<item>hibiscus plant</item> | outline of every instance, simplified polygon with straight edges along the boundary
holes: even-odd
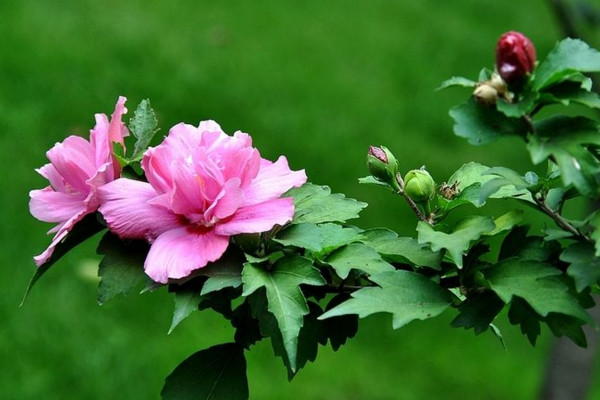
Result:
[[[573,112],[600,108],[600,96],[592,90],[592,80],[583,73],[600,72],[600,53],[578,40],[564,39],[539,63],[531,40],[517,32],[508,32],[497,43],[495,69],[482,69],[477,81],[455,76],[440,87],[461,86],[473,91],[466,102],[451,109],[455,133],[475,145],[487,144],[509,134],[522,138],[534,165],[545,164],[545,174],[469,162],[447,177],[433,178],[424,168],[401,173],[403,167],[386,146],[371,146],[366,157],[370,174],[359,182],[378,186],[404,199],[415,215],[416,237],[400,237],[388,228],[363,230],[351,223],[367,205],[308,182],[304,171],[291,171],[284,155],[274,161],[263,159],[247,133],[225,134],[216,122],[205,121],[196,126],[181,123],[171,128],[160,145],[149,147],[159,125],[147,99],[141,102],[127,125],[123,121],[126,98],[120,97],[111,118],[99,113],[88,140],[72,135],[46,152],[50,163],[37,170],[50,184],[44,189],[31,191],[30,211],[37,219],[55,224],[53,241],[43,253],[34,258],[37,269],[26,291],[70,249],[99,232],[104,232],[97,251],[100,256],[98,301],[102,303],[141,286],[145,292],[165,288],[176,297],[171,330],[194,311],[210,309],[225,316],[235,331],[233,342],[197,351],[173,370],[166,380],[162,393],[163,399],[248,399],[244,352],[263,339],[270,339],[275,355],[282,358],[290,379],[309,361],[315,361],[319,345],[337,349],[358,332],[359,319],[374,313],[391,313],[394,329],[413,321],[433,318],[450,309],[457,315],[450,325],[501,336],[493,321],[503,312],[534,345],[544,324],[557,336],[567,336],[580,346],[587,345],[582,326],[593,323],[585,309],[593,306],[600,276],[600,218],[596,206],[600,191],[600,124],[595,120]],[[515,208],[501,215],[491,215],[484,206],[492,199],[508,199]],[[548,219],[545,229],[537,231],[524,216],[523,207],[539,211]],[[563,212],[565,204],[577,198],[587,200],[589,211],[575,217]],[[550,105],[580,105],[568,115],[540,111]],[[447,218],[458,209],[468,210],[467,218]]]

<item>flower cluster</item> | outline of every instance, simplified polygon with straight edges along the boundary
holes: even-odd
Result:
[[[62,143],[58,143],[47,153],[50,163],[38,170],[51,183],[45,189],[31,191],[30,209],[33,216],[43,221],[58,223],[50,232],[56,234],[49,248],[34,260],[39,267],[48,261],[55,247],[84,216],[99,210],[110,230],[122,239],[145,239],[152,244],[145,262],[145,271],[156,282],[164,283],[189,276],[193,271],[219,259],[228,247],[230,237],[237,234],[265,232],[292,219],[294,212],[293,199],[280,197],[291,188],[300,186],[307,180],[304,171],[291,171],[284,156],[273,162],[261,157],[248,134],[237,131],[233,136],[226,135],[217,123],[205,120],[197,127],[181,123],[172,128],[163,143],[146,151],[141,164],[148,182],[120,177],[121,167],[112,152],[112,143],[118,143],[124,147],[124,138],[129,133],[121,119],[125,112],[125,97],[120,97],[110,122],[104,114],[96,115],[96,126],[91,132],[90,141],[72,135]]]

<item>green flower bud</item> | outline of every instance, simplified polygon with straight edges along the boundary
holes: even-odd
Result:
[[[409,171],[405,176],[405,193],[416,203],[425,203],[433,197],[436,191],[435,182],[429,173],[425,170],[418,169]]]
[[[367,166],[372,176],[379,180],[393,185],[395,181],[398,165],[397,161],[391,152],[386,147],[382,146],[378,147],[370,145],[367,157]]]

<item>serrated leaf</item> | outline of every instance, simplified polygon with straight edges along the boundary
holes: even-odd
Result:
[[[519,118],[527,114],[533,110],[539,97],[539,93],[534,91],[530,91],[523,95],[521,99],[517,102],[508,102],[503,100],[499,100],[496,104],[496,109],[503,114],[508,117],[515,118]]]
[[[507,184],[501,186],[495,191],[484,198],[480,195],[481,186],[496,178],[492,173],[501,169],[493,168],[474,162],[469,162],[460,168],[449,178],[448,182],[452,184],[458,182],[457,187],[459,191],[459,196],[457,199],[468,201],[477,207],[483,206],[488,198],[502,198],[519,197],[524,194],[523,188],[517,189],[513,186]]]
[[[600,260],[595,254],[593,246],[588,243],[572,243],[560,256],[560,260],[570,264],[567,270],[567,274],[573,278],[578,292],[582,292],[583,290],[596,284],[600,278]]]
[[[364,231],[361,235],[361,241],[376,250],[386,261],[391,262],[408,263],[417,266],[434,268],[435,269],[440,269],[442,258],[442,253],[432,251],[427,245],[419,244],[416,239],[408,237],[400,237],[394,232],[390,230],[381,228]]]
[[[552,312],[570,315],[584,321],[591,321],[589,316],[574,297],[568,291],[568,286],[557,277],[561,275],[561,271],[545,263],[516,259],[508,259],[484,271],[485,276],[494,292],[506,303],[510,302],[515,295],[525,300],[542,318]]]
[[[324,321],[325,327],[330,344],[333,350],[336,351],[349,339],[355,336],[358,331],[358,315],[343,315],[341,316],[329,318]],[[326,310],[327,312],[350,298],[350,295],[345,293],[341,293],[331,299],[327,305]]]
[[[199,399],[210,400],[246,400],[249,396],[246,372],[246,363],[243,348],[235,343],[228,343],[215,346],[196,352],[177,366],[166,379],[161,394],[162,400],[195,400]]]
[[[481,185],[479,200],[481,204],[486,203],[487,199],[495,195],[494,198],[518,197],[527,201],[534,202],[529,192],[526,189],[532,185],[523,177],[515,171],[505,167],[493,167],[484,172],[484,174],[492,176],[492,178]],[[499,192],[502,188],[506,189],[501,192]]]
[[[595,72],[600,71],[600,53],[596,50],[591,48],[584,42],[580,40],[567,38],[556,45],[555,47],[541,63],[536,70],[532,82],[534,89],[538,91],[550,86],[569,79],[574,75],[584,72]]]
[[[560,168],[562,180],[565,186],[573,184],[584,196],[593,197],[598,193],[598,180],[597,175],[600,171],[600,161],[587,149],[586,145],[600,145],[599,124],[595,121],[582,117],[556,116],[535,123],[536,134],[530,136],[527,146],[534,165],[552,158]]]
[[[276,319],[267,309],[268,306],[266,298],[262,289],[252,294],[248,299],[251,306],[251,311],[254,318],[258,320],[261,335],[270,338],[273,350],[275,355],[281,358],[288,371],[288,380],[291,381],[298,371],[309,361],[315,361],[318,350],[318,344],[326,345],[327,341],[327,329],[324,322],[317,320],[317,317],[322,314],[321,308],[315,302],[308,302],[309,312],[303,319],[304,323],[298,336],[298,348],[296,360],[296,369],[292,370],[291,366]]]
[[[273,240],[285,246],[293,246],[303,248],[320,255],[326,254],[342,246],[358,239],[361,231],[357,228],[346,228],[337,224],[327,223],[321,225],[317,225],[309,223],[300,223],[288,227],[279,233]]]
[[[383,260],[378,252],[373,248],[362,243],[352,243],[339,249],[330,255],[325,260],[326,263],[332,266],[340,278],[346,279],[352,269],[357,269],[365,272],[371,275],[386,271],[393,271],[394,267]]]
[[[453,77],[449,79],[448,79],[441,83],[439,87],[434,90],[439,90],[444,89],[449,87],[453,87],[457,86],[462,87],[475,87],[477,84],[477,82],[463,77]]]
[[[75,225],[62,241],[56,246],[52,255],[44,264],[38,267],[29,282],[20,305],[22,306],[34,285],[58,260],[76,246],[88,239],[106,227],[98,221],[96,212],[86,216],[78,222]]]
[[[541,333],[540,317],[536,313],[526,302],[518,298],[514,298],[509,306],[508,318],[511,324],[520,326],[521,333],[527,336],[528,339],[532,346],[535,346],[537,339]]]
[[[523,217],[523,210],[512,210],[495,219],[494,218],[495,229],[491,231],[486,233],[486,235],[493,236],[497,234],[511,229],[522,221]]]
[[[528,130],[527,124],[521,118],[509,118],[494,108],[479,104],[471,98],[466,103],[453,107],[450,111],[450,115],[456,123],[453,128],[455,134],[460,137],[466,138],[470,144],[477,145],[481,145],[492,142],[503,136],[514,135],[524,136]]]
[[[309,183],[307,183],[298,188],[294,188],[287,192],[284,196],[294,198],[295,212],[292,224],[296,224],[306,222],[316,224],[326,222],[344,222],[350,219],[357,218],[360,211],[368,205],[353,199],[347,198],[342,194],[331,194],[331,189],[326,186],[320,186]]]
[[[238,250],[234,246],[230,246],[226,253],[218,260],[209,264],[205,267],[197,271],[198,275],[209,277],[204,283],[202,287],[201,294],[203,295],[226,288],[236,288],[242,285],[242,281],[241,277],[243,265],[245,261],[245,255]]]
[[[496,226],[492,218],[484,216],[472,216],[461,221],[456,225],[451,233],[446,233],[441,231],[437,231],[427,223],[420,221],[417,226],[418,236],[418,242],[422,244],[429,244],[434,252],[445,248],[453,262],[461,269],[463,265],[463,253],[468,250],[471,242],[480,238],[483,234],[493,231]]]
[[[585,334],[582,328],[584,322],[579,319],[567,315],[559,314],[550,314],[545,320],[552,332],[557,337],[565,336],[571,339],[574,343],[583,348],[587,347],[587,342]]]
[[[137,138],[134,148],[134,151],[132,156],[132,160],[137,160],[148,147],[154,135],[158,130],[158,121],[148,99],[143,99],[136,109],[133,116],[129,122],[129,129],[133,135]]]
[[[568,107],[571,103],[580,104],[587,107],[596,109],[600,108],[600,94],[586,90],[576,85],[560,85],[560,87],[552,88],[551,92],[542,94],[541,99],[542,103],[555,104],[561,104]]]
[[[303,323],[303,318],[309,311],[305,298],[300,288],[301,284],[318,286],[326,283],[317,269],[312,266],[312,260],[293,255],[280,258],[269,271],[258,265],[246,263],[242,273],[243,289],[243,296],[248,296],[261,287],[265,287],[268,301],[268,309],[274,316],[277,321],[292,372],[296,370],[298,336]]]
[[[470,298],[462,302],[458,309],[460,314],[450,323],[454,327],[462,327],[466,329],[473,328],[476,335],[480,334],[488,329],[495,318],[504,307],[504,303],[497,295],[492,292],[487,291]]]
[[[98,303],[102,304],[118,295],[125,295],[139,284],[145,280],[144,265],[145,259],[149,249],[147,242],[139,240],[133,241],[124,241],[108,231],[101,240],[97,249],[97,253],[104,256],[99,266],[98,275],[101,279],[98,288]]]
[[[594,240],[595,254],[596,257],[600,257],[600,213],[598,213],[592,217],[590,221],[590,225],[594,228],[593,232],[589,236]]]
[[[186,318],[194,311],[198,310],[198,305],[200,302],[201,296],[198,291],[188,290],[175,292],[174,300],[175,306],[171,325],[169,329],[168,334],[172,332],[176,326]]]
[[[453,298],[452,294],[424,276],[416,273],[400,270],[381,273],[373,276],[369,279],[380,286],[364,288],[352,293],[352,298],[344,302],[323,314],[319,319],[325,319],[342,315],[355,314],[362,318],[374,313],[387,312],[393,315],[393,328],[397,329],[414,320],[422,320],[440,315],[451,303]]]

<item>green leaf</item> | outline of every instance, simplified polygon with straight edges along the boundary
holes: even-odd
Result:
[[[503,114],[508,117],[514,118],[518,118],[523,116],[527,114],[533,110],[539,97],[539,93],[534,91],[530,91],[523,96],[518,102],[508,102],[503,100],[499,100],[496,104],[497,109]]]
[[[479,197],[479,203],[484,204],[493,194],[495,198],[517,197],[524,199],[533,203],[534,202],[529,192],[526,189],[533,185],[519,174],[511,169],[503,167],[493,167],[484,172],[484,174],[492,176],[492,178],[481,185]],[[501,192],[499,192],[503,188],[507,189]]]
[[[571,265],[567,268],[567,274],[573,278],[578,292],[582,292],[583,290],[596,284],[600,278],[600,259],[596,257],[594,249],[592,245],[588,243],[574,243],[564,250],[559,259]]]
[[[454,132],[457,136],[465,138],[473,145],[481,145],[492,142],[503,136],[514,135],[525,136],[528,130],[527,124],[521,118],[509,118],[494,108],[478,104],[471,98],[466,103],[453,107],[450,111],[450,116],[455,120]]]
[[[453,299],[452,294],[424,276],[416,273],[400,270],[380,273],[369,278],[381,287],[367,287],[354,292],[351,299],[337,306],[323,314],[319,319],[324,319],[349,314],[357,314],[361,319],[374,313],[385,312],[393,314],[393,328],[397,329],[414,320],[422,320],[439,315],[450,305]]]
[[[575,85],[560,85],[559,87],[553,88],[551,93],[543,93],[540,100],[544,103],[553,104],[561,104],[568,107],[571,103],[579,104],[590,108],[599,109],[600,107],[600,95],[597,93],[589,91]]]
[[[161,394],[162,400],[195,400],[199,399],[210,400],[245,400],[249,398],[249,394],[246,373],[246,363],[243,348],[235,343],[227,343],[208,348],[195,353],[181,363],[166,379]]]
[[[493,220],[497,228],[485,234],[487,235],[492,236],[497,234],[511,229],[522,221],[523,217],[523,210],[512,210]]]
[[[600,213],[597,213],[590,221],[590,225],[594,228],[593,232],[590,235],[593,240],[594,240],[595,244],[595,255],[596,257],[600,257]]]
[[[303,248],[320,255],[326,254],[342,246],[358,239],[361,231],[356,228],[345,228],[337,224],[329,223],[318,225],[307,223],[300,223],[288,227],[279,233],[274,240],[275,241],[285,246],[293,246]]]
[[[597,175],[600,171],[600,161],[587,149],[586,145],[600,145],[599,124],[595,121],[582,117],[556,116],[535,123],[536,134],[530,136],[527,146],[534,164],[545,161],[549,158],[553,159],[559,167],[562,179],[565,186],[573,184],[584,196],[593,197],[598,193],[598,180]]]
[[[358,331],[358,315],[343,315],[341,316],[329,318],[323,321],[330,344],[333,350],[337,351],[341,346],[345,344],[347,340],[355,336]],[[341,293],[332,298],[327,305],[326,310],[327,312],[350,298],[350,296],[345,293]]]
[[[175,292],[174,301],[175,305],[174,312],[171,325],[169,329],[168,334],[170,334],[178,324],[190,315],[193,311],[198,310],[198,305],[200,302],[201,296],[198,291],[190,290],[183,290]]]
[[[297,256],[287,256],[280,259],[272,266],[271,270],[267,270],[258,265],[247,263],[244,267],[242,275],[243,285],[243,296],[248,296],[261,287],[265,287],[268,301],[268,309],[276,318],[283,340],[292,372],[296,370],[298,336],[303,323],[303,318],[309,311],[305,298],[300,288],[301,284],[320,286],[326,283],[317,269],[312,266],[311,260]]]
[[[313,302],[308,302],[309,313],[302,318],[304,322],[298,337],[298,348],[296,360],[296,369],[292,370],[275,317],[267,310],[268,304],[262,289],[251,295],[248,299],[251,306],[251,312],[253,317],[258,320],[261,335],[270,338],[273,350],[276,356],[281,357],[288,371],[288,380],[291,381],[298,371],[305,366],[308,361],[315,361],[318,350],[318,344],[326,345],[329,333],[326,325],[326,321],[321,321],[316,318],[323,312],[319,305]]]
[[[430,244],[432,251],[438,251],[445,248],[453,262],[461,269],[463,265],[463,253],[468,250],[471,242],[480,238],[483,234],[493,231],[496,226],[494,222],[490,217],[484,216],[473,216],[462,220],[456,225],[451,233],[437,231],[427,223],[420,221],[417,226],[418,236],[418,242],[422,244],[426,243]]]
[[[519,325],[522,333],[527,336],[528,339],[532,346],[535,346],[537,339],[541,333],[540,317],[536,313],[526,302],[517,297],[513,299],[510,305],[508,316],[510,323],[514,325]]]
[[[97,249],[97,253],[104,256],[99,266],[98,275],[101,279],[98,288],[98,303],[102,304],[120,294],[125,295],[144,280],[146,276],[144,272],[144,262],[149,249],[147,242],[141,240],[131,241],[125,241],[120,239],[114,234],[107,232],[101,240]]]
[[[565,336],[571,339],[574,343],[583,348],[587,347],[587,342],[585,334],[582,328],[584,322],[579,319],[571,317],[567,315],[551,313],[546,319],[546,322],[554,335],[557,337]]]
[[[600,53],[594,49],[590,48],[586,43],[580,40],[567,38],[556,45],[543,62],[538,67],[533,78],[533,88],[538,91],[550,86],[570,79],[573,75],[577,75],[581,72],[595,72],[600,71]]]
[[[459,191],[459,197],[452,202],[459,200],[469,201],[477,207],[483,206],[488,198],[509,198],[516,197],[520,198],[525,193],[522,188],[518,189],[513,185],[505,184],[501,185],[487,196],[481,196],[482,187],[489,182],[498,178],[492,174],[505,170],[500,167],[493,168],[474,162],[470,162],[465,164],[450,177],[448,181],[451,183],[458,182],[457,187]],[[506,169],[512,172],[518,176],[516,172]],[[482,186],[476,186],[477,183]],[[490,191],[489,187],[486,191]]]
[[[375,249],[362,243],[351,243],[336,251],[326,258],[325,262],[333,267],[340,278],[346,279],[352,269],[357,269],[365,272],[371,275],[386,271],[393,271],[394,267],[390,264],[384,261]]]
[[[347,198],[342,194],[331,194],[330,188],[326,186],[320,186],[309,183],[307,183],[299,188],[293,188],[283,196],[294,197],[295,212],[292,224],[307,222],[315,224],[326,222],[344,222],[350,219],[357,218],[360,211],[367,206],[367,204],[356,200]]]
[[[390,187],[389,183],[383,182],[381,181],[372,176],[368,176],[357,179],[359,180],[357,181],[362,184],[367,184],[379,186]]]
[[[98,221],[97,214],[93,213],[86,216],[78,222],[75,225],[62,241],[55,247],[54,251],[48,261],[38,267],[29,282],[20,305],[22,306],[34,285],[58,260],[73,248],[91,237],[106,227]]]
[[[568,292],[568,286],[557,277],[561,275],[561,271],[545,263],[516,259],[508,259],[484,271],[485,276],[494,292],[506,303],[510,302],[516,295],[524,300],[540,315],[545,317],[552,312],[569,315],[587,322],[591,321],[589,316],[581,306],[576,298]]]
[[[243,253],[231,245],[224,255],[218,260],[209,264],[205,267],[197,271],[197,274],[208,277],[202,287],[201,294],[203,295],[226,288],[236,288],[242,285],[242,277],[241,279],[243,265],[245,261],[245,257]]]
[[[158,121],[148,99],[146,99],[141,101],[134,113],[134,115],[129,122],[129,129],[131,132],[137,139],[132,157],[133,161],[139,159],[150,143],[153,137],[158,130]]]
[[[487,291],[469,298],[462,302],[458,309],[460,314],[450,323],[454,327],[462,327],[466,329],[473,328],[476,336],[487,330],[492,322],[498,314],[504,307],[504,302],[493,292]]]
[[[441,83],[439,87],[434,90],[439,90],[444,89],[449,87],[453,87],[457,86],[462,87],[475,87],[477,84],[477,82],[463,77],[453,77]]]
[[[419,244],[416,239],[408,237],[400,237],[394,232],[390,230],[381,228],[364,231],[361,235],[361,241],[376,250],[385,260],[389,262],[408,263],[417,266],[434,268],[435,269],[440,269],[442,258],[442,253],[432,251],[427,245]]]

